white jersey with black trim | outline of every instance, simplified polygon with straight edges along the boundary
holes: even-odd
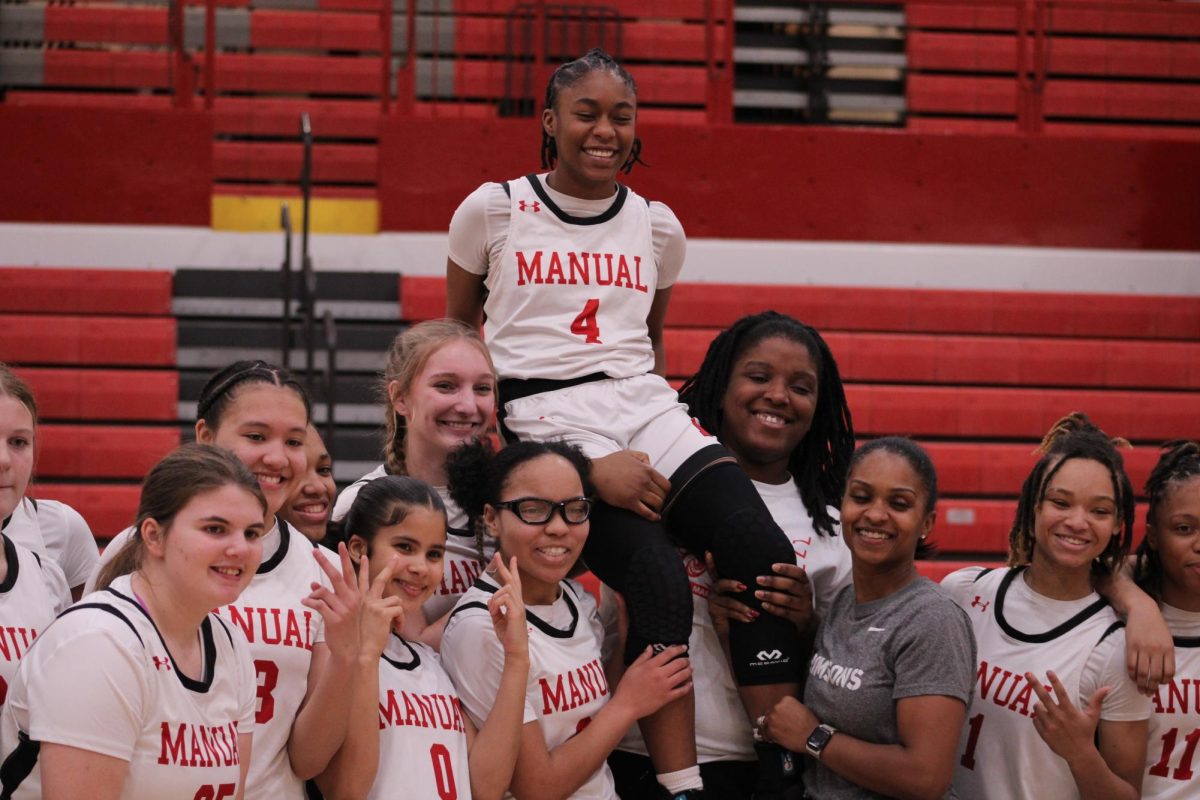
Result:
[[[1024,568],[991,570],[968,568],[948,575],[941,584],[967,613],[975,634],[979,661],[975,691],[963,730],[953,786],[958,797],[986,800],[1022,800],[1033,797],[1076,799],[1080,795],[1066,762],[1052,751],[1035,730],[1029,718],[1038,699],[1023,677],[1029,671],[1045,680],[1048,669],[1056,672],[1074,702],[1082,707],[1101,686],[1112,686],[1101,707],[1101,719],[1113,721],[1145,720],[1150,716],[1150,701],[1138,694],[1125,672],[1123,627],[1114,611],[1095,593],[1079,600],[1056,601],[1034,592],[1023,579]]]
[[[46,555],[60,566],[69,587],[83,586],[99,559],[99,550],[91,529],[81,515],[67,504],[52,500],[24,497],[3,525],[3,532],[19,544],[40,555]]]
[[[602,633],[594,599],[576,581],[564,580],[557,600],[549,606],[527,606],[530,666],[525,702],[523,724],[538,723],[549,752],[582,730],[609,700],[609,689],[601,658]],[[486,603],[498,586],[485,575],[461,598],[446,626],[441,648],[442,662],[458,690],[463,706],[478,727],[487,716],[497,694],[504,661],[503,646],[496,637]],[[617,797],[611,773],[606,763],[570,796],[576,800],[612,800]]]
[[[409,642],[393,633],[381,658],[379,670],[379,719],[380,731],[379,768],[367,800],[383,800],[400,796],[419,798],[453,798],[471,800],[471,791],[466,726],[457,690],[432,649],[422,644]]]
[[[255,683],[251,659],[244,636],[214,614],[207,616],[200,629],[204,666],[200,678],[185,677],[180,671],[153,621],[133,595],[129,576],[121,576],[105,591],[90,594],[63,614],[40,635],[19,668],[0,719],[3,796],[18,800],[41,797],[41,775],[36,763],[40,744],[55,743],[106,755],[130,763],[120,798],[234,798],[241,779],[237,735],[254,732]]]
[[[595,207],[596,201],[582,201],[557,193],[546,185],[544,176],[531,175],[507,182],[509,205],[508,229],[498,253],[489,251],[482,265],[451,251],[451,259],[468,271],[485,274],[485,337],[499,375],[503,378],[542,378],[564,380],[599,373],[618,379],[651,372],[655,361],[646,323],[656,291],[672,285],[678,267],[658,263],[662,248],[655,248],[652,214],[673,216],[665,206],[652,211],[650,203],[620,184],[615,195]],[[451,225],[451,243],[462,238],[455,227],[471,224],[457,211]],[[682,227],[674,220],[678,242],[683,240]]]
[[[6,534],[0,537],[7,568],[5,576],[0,583],[0,706],[4,703],[5,694],[15,675],[20,662],[36,638],[71,602],[66,584],[58,565],[12,541]]]
[[[313,582],[329,586],[328,578],[313,557],[314,548],[339,570],[339,558],[293,531],[280,519],[264,540],[264,556],[255,576],[236,602],[215,611],[245,635],[254,661],[257,683],[256,733],[244,800],[299,800],[305,796],[303,783],[292,770],[286,748],[292,726],[307,690],[313,645],[324,641],[323,620],[318,613],[300,604],[310,593]]]
[[[483,543],[484,562],[480,560],[480,550],[467,516],[452,499],[446,487],[434,487],[447,509],[447,536],[441,583],[422,607],[427,623],[432,623],[451,611],[458,600],[473,584],[495,552],[495,540],[488,537]],[[361,487],[370,481],[387,475],[386,467],[382,464],[345,488],[338,496],[332,516],[334,522],[340,521],[348,512]]]
[[[1153,712],[1149,727],[1146,770],[1143,776],[1142,797],[1151,800],[1193,800],[1200,792],[1200,759],[1196,758],[1200,737],[1200,612],[1190,612],[1162,604],[1163,616],[1174,637],[1175,649],[1175,676],[1169,684],[1159,686],[1153,700]]]
[[[698,762],[755,760],[751,723],[747,717],[731,674],[728,660],[709,615],[708,598],[712,592],[713,581],[703,561],[681,550],[693,597],[693,623],[689,643],[689,656],[693,672],[693,684],[700,688],[695,697],[695,715]],[[775,520],[791,541],[798,565],[806,569],[814,595],[814,606],[819,616],[824,616],[836,593],[851,582],[850,555],[837,527],[833,536],[818,535],[794,483],[767,484],[754,481],[755,485]],[[613,594],[607,586],[602,586],[603,598],[600,613],[606,632],[606,653],[615,646],[617,620],[611,612],[617,605],[607,599]],[[635,724],[618,746],[620,750],[646,756],[648,752],[639,729]],[[829,511],[837,520],[838,511],[830,506]]]

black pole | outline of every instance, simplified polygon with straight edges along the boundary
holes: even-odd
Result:
[[[311,396],[315,390],[314,368],[315,350],[315,332],[314,328],[316,283],[309,247],[312,154],[313,140],[310,119],[307,113],[301,113],[300,128],[303,145],[303,164],[300,178],[302,195],[302,238],[301,245],[302,295],[301,304],[305,345],[305,384]]]
[[[280,363],[285,369],[289,368],[291,341],[292,311],[292,228],[289,205],[285,203],[281,205],[280,221],[284,234],[284,254],[281,266],[281,293],[283,302],[282,307],[281,332],[281,354]]]
[[[337,341],[337,330],[332,311],[326,310],[323,317],[327,359],[325,381],[326,416],[324,441],[332,459],[336,459],[335,451],[336,409]]]

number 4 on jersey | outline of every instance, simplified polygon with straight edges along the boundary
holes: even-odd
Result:
[[[570,331],[574,334],[586,337],[584,342],[601,344],[599,327],[596,318],[599,308],[599,299],[589,299],[579,314],[570,325]]]

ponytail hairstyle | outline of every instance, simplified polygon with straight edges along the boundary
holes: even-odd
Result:
[[[552,74],[546,87],[544,110],[555,111],[560,90],[575,84],[592,72],[599,71],[608,73],[619,79],[636,98],[637,86],[632,76],[610,55],[601,48],[593,48],[580,58],[561,64]],[[556,141],[542,126],[541,165],[543,169],[554,169],[558,157]],[[646,165],[641,159],[642,141],[635,136],[629,156],[620,169],[627,174],[639,163]]]
[[[311,420],[312,412],[311,400],[306,390],[291,372],[279,366],[260,360],[240,360],[231,364],[212,375],[202,389],[197,403],[196,416],[212,429],[218,428],[225,413],[240,387],[256,384],[265,384],[290,389],[300,398],[304,406],[307,420]]]
[[[385,435],[383,451],[386,472],[395,475],[407,475],[405,452],[406,421],[395,409],[396,400],[407,393],[431,356],[445,345],[454,341],[467,341],[483,355],[495,381],[496,371],[490,355],[476,329],[457,320],[438,319],[422,322],[413,326],[396,336],[389,348],[385,367],[377,390],[385,409]]]
[[[349,544],[352,537],[358,537],[366,543],[365,554],[371,558],[374,538],[380,529],[400,524],[414,508],[422,508],[441,514],[444,520],[446,516],[446,508],[441,498],[433,488],[421,480],[407,476],[387,475],[372,480],[361,487],[351,507],[344,517],[337,523],[339,540]]]
[[[104,590],[118,577],[134,572],[141,566],[145,551],[141,530],[147,520],[155,520],[167,535],[177,514],[197,495],[229,485],[244,489],[257,500],[265,516],[267,512],[267,502],[257,480],[245,465],[226,449],[209,444],[192,443],[181,446],[164,457],[148,472],[143,483],[133,533],[114,558],[104,566],[97,580],[96,590]]]
[[[768,339],[779,338],[800,344],[807,349],[817,370],[818,384],[816,408],[808,432],[789,457],[788,469],[817,532],[827,536],[835,535],[835,521],[828,511],[828,506],[840,506],[855,442],[852,418],[836,361],[829,347],[817,330],[789,316],[773,311],[742,317],[713,340],[698,371],[686,381],[680,390],[679,397],[703,428],[720,436],[723,422],[723,402],[736,362],[751,348]]]
[[[468,515],[482,562],[486,562],[483,545],[485,508],[501,502],[503,489],[510,475],[520,466],[537,458],[548,455],[560,456],[571,464],[578,475],[584,495],[590,497],[594,495],[594,488],[590,480],[591,462],[577,446],[561,441],[519,441],[508,445],[496,453],[488,439],[461,446],[451,454],[447,463],[450,497]]]
[[[858,448],[851,458],[846,473],[846,479],[865,458],[874,453],[881,452],[897,456],[905,460],[918,478],[925,493],[924,512],[927,518],[936,509],[939,493],[936,469],[928,452],[912,439],[905,437],[890,436],[869,441]],[[935,545],[927,540],[927,536],[921,536],[918,541],[915,553],[915,558],[924,559],[933,556],[936,551]]]
[[[1120,438],[1111,438],[1082,412],[1074,412],[1055,422],[1035,452],[1042,455],[1023,484],[1014,521],[1009,534],[1008,566],[1026,565],[1032,562],[1035,546],[1035,524],[1037,511],[1044,499],[1047,485],[1067,461],[1074,459],[1094,460],[1108,470],[1114,489],[1117,513],[1117,526],[1109,543],[1093,565],[1093,574],[1098,577],[1112,574],[1128,553],[1131,545],[1134,520],[1134,493],[1118,448],[1128,446],[1128,442]]]
[[[1157,600],[1161,600],[1164,571],[1159,551],[1150,544],[1151,537],[1157,535],[1158,515],[1165,500],[1184,483],[1200,476],[1200,443],[1195,441],[1177,440],[1165,444],[1160,458],[1148,477],[1144,488],[1149,501],[1146,520],[1148,532],[1137,549],[1134,579],[1142,589]]]

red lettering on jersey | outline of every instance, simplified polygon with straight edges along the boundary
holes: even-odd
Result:
[[[1033,688],[1021,674],[981,660],[977,671],[978,691],[981,700],[990,698],[994,704],[1028,717],[1031,713],[1030,705],[1033,701]],[[1052,688],[1048,684],[1045,688],[1047,692],[1053,692]]]
[[[1200,679],[1192,678],[1174,678],[1166,687],[1160,686],[1156,691],[1154,699],[1155,712],[1159,714],[1177,714],[1200,713]],[[1166,704],[1162,701],[1165,688]]]
[[[389,689],[386,694],[385,701],[379,704],[380,719],[379,724],[381,730],[388,727],[414,727],[437,728],[459,732],[465,732],[461,705],[457,697],[445,694],[417,695]],[[400,699],[404,702],[405,712],[401,714]]]
[[[17,661],[21,659],[37,634],[36,630],[22,627],[6,627],[0,629],[0,654],[6,661]]]
[[[696,578],[705,574],[706,570],[705,564],[695,557],[689,554],[685,556],[684,561],[685,570],[690,578]]]
[[[518,278],[517,285],[521,286],[527,283],[539,284],[543,283],[541,272],[541,263],[542,251],[534,251],[533,256],[532,263],[527,262],[525,252],[517,250],[516,254],[518,269]]]
[[[564,284],[567,282],[563,271],[561,258],[557,251],[551,253],[545,281],[547,284],[551,283]]]
[[[171,723],[163,721],[160,726],[160,755],[157,764],[206,768],[216,765],[230,766],[240,764],[240,756],[237,744],[237,722],[232,722],[224,726],[208,726],[180,723],[173,728]]]
[[[606,278],[601,279],[601,263],[602,255],[598,253],[592,253],[593,267],[595,274],[595,281],[596,285],[611,285],[613,280],[611,256],[608,261],[608,270]]]
[[[573,252],[568,253],[570,273],[569,284],[575,285],[581,282],[586,285],[589,284],[590,267],[588,263],[588,253],[583,253],[577,254]]]
[[[640,256],[634,256],[635,270],[635,284],[634,288],[638,291],[645,293],[648,293],[648,287],[642,282],[641,275],[641,261]]]
[[[616,285],[626,288],[633,289],[632,280],[628,263],[624,255],[622,254],[618,256],[618,271]]]
[[[279,645],[308,650],[312,650],[311,631],[313,611],[305,610],[297,611],[291,608],[269,608],[238,607],[231,605],[226,608],[230,621],[241,629],[250,643],[258,642],[269,645]]]
[[[555,676],[551,679],[539,678],[542,692],[543,706],[543,715],[572,710],[608,694],[608,687],[605,675],[597,658],[583,666]]]

